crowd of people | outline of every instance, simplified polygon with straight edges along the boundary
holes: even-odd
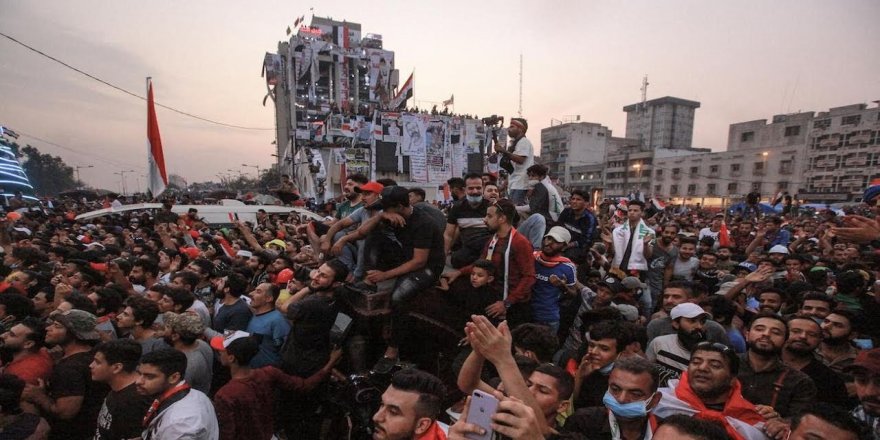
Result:
[[[451,439],[504,437],[518,439],[880,439],[880,347],[880,186],[868,187],[862,204],[843,217],[830,212],[761,217],[759,212],[730,215],[706,209],[672,211],[637,199],[596,202],[577,189],[562,199],[543,165],[535,164],[526,121],[515,117],[509,129],[512,146],[495,149],[512,164],[506,184],[491,174],[470,174],[448,182],[454,203],[441,209],[425,199],[425,190],[349,174],[344,185],[344,199],[332,206],[332,217],[319,221],[259,212],[254,223],[207,225],[194,209],[179,217],[169,200],[160,211],[116,214],[85,221],[74,220],[83,207],[72,201],[59,201],[51,208],[10,210],[0,221],[4,281],[0,284],[0,439],[245,439],[302,438]],[[369,410],[367,426],[359,426],[351,413],[332,421],[326,406],[335,385],[360,380],[366,373],[389,378],[376,396],[359,395],[358,403]],[[449,327],[458,337],[441,356],[425,341]]]

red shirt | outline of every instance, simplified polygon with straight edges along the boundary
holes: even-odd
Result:
[[[45,348],[41,348],[40,352],[28,354],[19,359],[13,361],[6,365],[3,372],[7,374],[15,375],[27,383],[37,385],[37,379],[41,379],[47,381],[53,369],[53,361],[49,353]]]
[[[492,253],[491,260],[497,270],[493,287],[503,292],[505,254],[508,246],[509,237],[513,237],[510,251],[508,277],[508,301],[513,304],[530,301],[531,291],[535,281],[535,267],[534,250],[529,240],[513,228],[512,228],[508,238],[498,240]],[[479,258],[485,259],[495,236],[486,242]],[[469,275],[474,265],[470,265],[461,269],[462,274]]]

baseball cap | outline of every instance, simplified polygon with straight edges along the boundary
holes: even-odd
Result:
[[[612,303],[610,307],[618,310],[623,318],[627,321],[633,322],[638,320],[639,316],[638,309],[634,306],[627,304],[620,304]]]
[[[621,281],[621,285],[628,290],[643,289],[647,289],[647,284],[643,283],[636,277],[629,276],[625,278]]]
[[[409,194],[406,188],[399,186],[390,186],[382,190],[381,195],[382,199],[381,202],[383,209],[393,208],[399,206],[409,206]]]
[[[216,336],[212,338],[210,342],[210,346],[215,350],[219,351],[223,351],[234,341],[243,338],[250,337],[250,333],[238,330],[235,331],[231,331],[221,336]]]
[[[198,337],[203,334],[205,327],[204,323],[198,315],[191,313],[183,313],[179,314],[172,312],[166,312],[163,316],[165,325],[169,327],[175,332],[183,336]]]
[[[272,245],[277,246],[282,249],[286,249],[286,243],[282,240],[278,239],[274,239],[265,243],[264,247],[267,248]]]
[[[569,243],[571,240],[571,235],[569,231],[565,228],[560,226],[553,226],[550,230],[543,238],[550,237],[557,242],[562,243]]]
[[[861,351],[851,365],[844,368],[844,372],[860,371],[866,371],[871,374],[876,375],[880,375],[880,348]]]
[[[676,306],[671,310],[670,315],[671,319],[674,320],[682,317],[689,318],[693,319],[703,315],[709,315],[699,305],[692,303],[683,303]]]
[[[353,189],[356,192],[361,193],[365,192],[380,193],[383,191],[384,187],[383,185],[379,183],[374,181],[369,182]]]
[[[100,334],[95,328],[97,323],[97,319],[92,313],[77,309],[73,309],[65,312],[53,314],[50,319],[61,324],[78,339],[85,341],[95,341],[100,340]]]
[[[771,248],[768,253],[771,254],[776,253],[785,254],[789,254],[789,251],[787,247],[782,245],[776,245],[772,247]]]
[[[741,267],[747,269],[749,273],[753,272],[757,269],[757,265],[753,263],[746,261],[744,261],[740,263],[736,266]]]
[[[599,286],[603,286],[609,289],[612,293],[616,294],[620,292],[623,288],[620,282],[616,278],[612,277],[607,277],[597,284]]]
[[[239,250],[238,252],[237,250],[236,256],[241,257],[249,258],[253,256],[253,254],[251,251],[245,250]]]

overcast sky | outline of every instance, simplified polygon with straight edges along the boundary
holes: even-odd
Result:
[[[523,113],[530,123],[529,137],[538,145],[541,129],[571,114],[609,126],[618,137],[625,133],[623,106],[640,101],[642,76],[649,74],[648,99],[670,95],[702,102],[696,114],[694,146],[724,150],[729,123],[768,118],[780,113],[815,110],[880,99],[879,1],[743,1],[733,2],[677,1],[449,1],[428,2],[337,1],[313,3],[315,15],[361,23],[363,33],[382,33],[386,50],[393,50],[402,81],[416,68],[415,100],[440,102],[454,93],[457,113],[515,115],[518,104],[519,53],[524,57]],[[264,52],[275,50],[296,17],[310,14],[308,3],[288,1],[127,1],[3,0],[0,4],[0,31],[121,87],[143,94],[146,75],[153,77],[157,102],[212,119],[241,126],[273,128],[274,110],[261,104],[266,88],[260,73]],[[0,37],[0,124],[61,145],[64,149],[23,136],[20,140],[62,157],[71,165],[95,165],[81,171],[82,179],[93,186],[120,190],[120,177],[113,172],[136,170],[126,176],[128,188],[145,185],[146,161],[146,102],[97,83]],[[194,182],[212,179],[229,169],[254,174],[243,163],[267,167],[272,161],[274,131],[230,129],[198,121],[160,108],[158,114],[168,169]]]

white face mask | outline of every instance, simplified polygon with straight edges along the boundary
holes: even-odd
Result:
[[[529,179],[527,185],[528,183],[528,187],[531,188],[535,187],[540,181],[539,180],[535,180]]]

